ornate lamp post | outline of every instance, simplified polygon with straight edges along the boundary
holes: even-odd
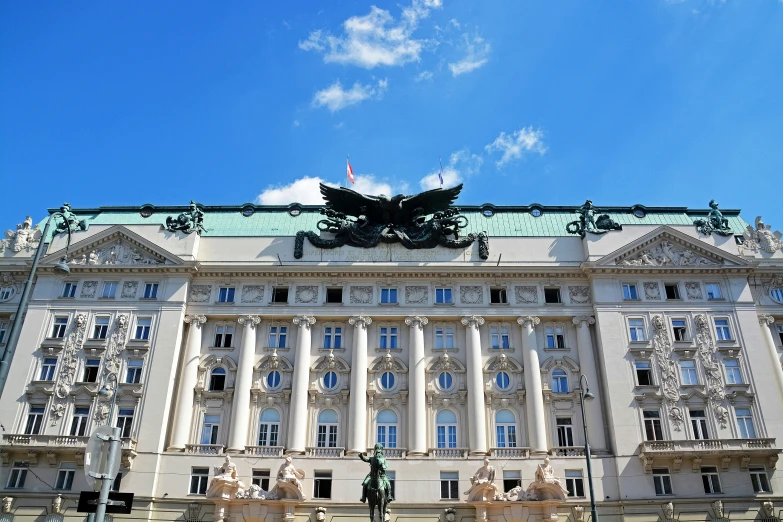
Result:
[[[588,436],[584,401],[594,399],[594,395],[589,392],[589,384],[586,376],[582,374],[579,379],[579,392],[581,413],[584,433],[586,466],[587,470],[590,499],[592,522],[598,522],[598,518],[595,504],[593,484],[591,464],[591,455]]]

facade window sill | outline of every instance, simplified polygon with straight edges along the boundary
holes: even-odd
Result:
[[[271,301],[270,306],[275,306],[279,307],[283,306],[287,306],[290,304],[287,302],[272,302]]]
[[[214,304],[220,306],[231,306],[237,304],[233,301],[215,301]]]
[[[494,303],[490,302],[490,306],[504,307],[509,306],[509,303]]]
[[[132,339],[128,341],[127,340],[126,346],[131,347],[135,349],[141,348],[145,348],[149,346],[149,340],[147,339]]]
[[[455,303],[451,302],[437,303],[438,302],[434,303],[434,306],[445,307],[450,306],[454,306]]]
[[[107,339],[89,338],[84,342],[84,346],[87,347],[93,347],[91,348],[100,347],[105,347],[107,343]]]
[[[346,348],[345,347],[335,348],[328,348],[322,347],[317,349],[320,352],[328,352],[332,351],[337,352],[345,352]]]
[[[58,296],[58,299],[63,300],[74,300],[76,299],[74,295],[74,297],[60,296]]]
[[[139,300],[142,301],[156,301],[159,300],[155,297],[148,298],[144,297],[140,297]]]
[[[342,301],[338,302],[331,302],[327,301],[323,303],[326,306],[342,306],[344,303]],[[309,305],[318,304],[316,303],[298,303],[297,304],[305,305]]]
[[[387,307],[394,307],[399,306],[399,303],[395,302],[391,303],[378,303],[378,306]]]
[[[623,301],[628,302],[639,302],[642,300],[639,298],[634,299],[628,298],[623,298]]]
[[[288,351],[291,349],[288,347],[266,347],[265,350],[270,352],[275,350],[280,351]]]
[[[402,349],[398,347],[399,348],[382,348],[376,347],[375,349],[376,353],[384,353],[388,351],[391,352],[402,352]]]
[[[489,353],[512,353],[516,352],[514,347],[504,348],[495,347],[491,347],[487,349],[488,354]]]
[[[544,304],[548,306],[562,306],[566,303],[560,302],[556,302],[550,303],[548,302]]]
[[[102,300],[115,300],[117,299],[113,296],[110,296],[106,297],[102,296],[97,299]]]
[[[558,352],[567,352],[571,351],[571,347],[565,347],[563,348],[544,348],[542,349],[546,352],[560,353]]]
[[[222,347],[220,346],[211,346],[210,345],[209,350],[220,351],[233,351],[235,347],[231,346]]]
[[[430,350],[434,353],[457,353],[459,352],[459,348],[433,348]]]
[[[658,384],[646,385],[638,385],[638,384],[634,386],[634,390],[637,391],[642,392],[651,391],[655,391],[659,389],[659,385]]]

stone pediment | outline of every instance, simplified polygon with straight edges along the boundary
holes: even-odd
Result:
[[[159,266],[183,265],[183,261],[177,256],[121,225],[117,225],[74,244],[68,250],[68,263],[71,268],[112,268],[116,267],[153,268]],[[41,266],[52,266],[60,261],[65,254],[65,248],[47,255]]]

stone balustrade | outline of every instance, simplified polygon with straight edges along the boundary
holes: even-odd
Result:
[[[756,450],[773,450],[775,446],[775,438],[761,438],[759,439],[722,439],[688,440],[646,441],[641,443],[639,449],[641,454],[663,455],[684,453],[719,454],[734,452],[744,452]]]
[[[343,458],[345,451],[345,447],[306,447],[306,454],[308,457],[327,458]]]
[[[466,459],[468,455],[469,449],[467,448],[430,448],[428,453],[431,458],[444,459]]]
[[[500,458],[507,459],[511,458],[520,459],[528,459],[530,456],[530,449],[526,447],[506,447],[504,448],[490,448],[491,458]]]
[[[24,434],[3,434],[0,445],[5,446],[45,447],[48,448],[82,448],[86,446],[90,436],[43,435],[43,434],[30,435]],[[121,448],[127,450],[136,450],[137,441],[126,437],[121,439]]]
[[[571,447],[555,447],[551,448],[551,454],[555,457],[578,457],[585,458],[585,448],[582,446],[573,446]]]
[[[268,457],[282,457],[284,452],[284,446],[245,446],[245,451],[243,453],[257,456]]]
[[[225,446],[218,444],[187,444],[185,448],[186,453],[190,454],[213,455],[219,455],[223,454]]]

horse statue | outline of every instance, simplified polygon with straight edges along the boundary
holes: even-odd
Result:
[[[384,522],[384,518],[387,510],[387,504],[393,500],[391,493],[391,485],[386,475],[387,465],[384,453],[384,448],[380,443],[376,443],[374,447],[374,452],[373,456],[368,458],[364,452],[359,454],[360,459],[370,464],[370,472],[363,482],[362,503],[369,499],[370,522],[374,522],[375,510],[377,506],[379,513],[379,517],[378,522]]]

